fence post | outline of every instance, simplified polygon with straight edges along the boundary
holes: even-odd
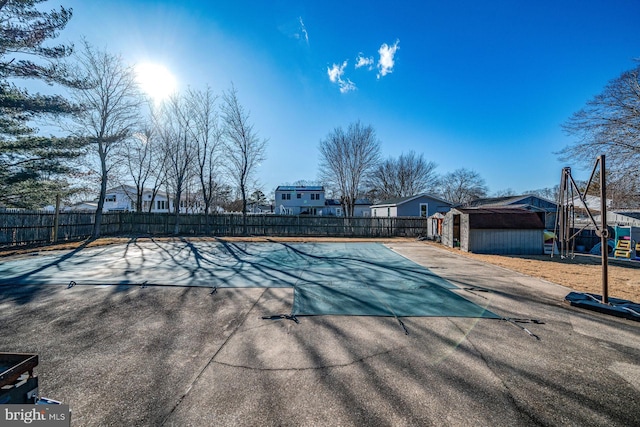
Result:
[[[53,231],[52,242],[56,243],[58,239],[59,218],[60,204],[60,195],[59,192],[56,196],[55,210],[54,217]]]

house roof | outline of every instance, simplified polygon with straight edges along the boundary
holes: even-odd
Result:
[[[371,201],[365,198],[361,199],[356,199],[355,204],[357,206],[361,206],[366,205],[364,206],[369,206],[371,205]],[[330,206],[340,206],[341,204],[339,200],[335,199],[326,199],[325,201],[325,205]]]
[[[496,206],[512,206],[516,205],[520,206],[525,205],[524,200],[530,198],[535,198],[541,200],[541,201],[551,205],[556,205],[556,202],[547,199],[536,195],[528,194],[523,195],[511,196],[476,199],[464,205],[464,207]]]
[[[370,207],[378,207],[397,206],[412,201],[421,197],[426,197],[452,206],[452,203],[435,196],[425,193],[420,194],[401,198],[390,199],[381,201]]]
[[[322,186],[288,186],[284,185],[282,186],[278,186],[275,191],[324,191],[324,187]]]
[[[469,227],[472,229],[545,229],[545,224],[541,217],[536,213],[520,208],[498,207],[490,208],[458,208],[457,211],[469,215]]]
[[[640,219],[640,211],[614,211],[614,213],[636,219]]]
[[[118,185],[118,186],[107,189],[106,193],[111,193],[120,192],[131,193],[136,194],[137,191],[135,186],[124,184],[122,185]]]
[[[105,194],[119,193],[121,192],[127,195],[133,196],[135,198],[137,191],[136,187],[128,184],[124,184],[108,189]],[[166,197],[167,195],[166,191],[156,190],[156,196],[161,196]],[[152,193],[153,190],[146,187],[142,189],[144,194]]]

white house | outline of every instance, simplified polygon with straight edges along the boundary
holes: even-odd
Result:
[[[136,211],[136,205],[137,193],[135,187],[128,185],[121,185],[110,189],[106,192],[105,197],[103,210],[106,212],[115,211]],[[152,189],[143,189],[142,198],[142,212],[165,213],[174,212],[175,206],[174,199],[169,197],[166,192],[158,191],[154,197]],[[187,195],[181,198],[179,209],[181,213],[198,213],[202,211],[202,204],[197,198],[192,195]]]

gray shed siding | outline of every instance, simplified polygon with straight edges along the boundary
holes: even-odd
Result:
[[[518,229],[514,230],[502,229],[468,229],[468,227],[463,227],[461,231],[462,237],[461,248],[469,252],[478,253],[508,255],[538,255],[543,254],[544,249],[543,230],[524,230]],[[469,230],[468,234],[464,232],[463,230]]]
[[[455,247],[456,231],[459,235],[459,241],[460,249],[468,252],[484,254],[519,255],[543,254],[544,248],[544,229],[499,229],[470,228],[470,216],[456,209],[452,209],[444,218],[443,225],[442,244],[449,247]],[[454,226],[454,220],[456,216],[461,220],[458,230]]]

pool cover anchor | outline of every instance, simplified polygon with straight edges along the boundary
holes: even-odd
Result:
[[[298,318],[294,315],[280,314],[281,315],[263,316],[262,315],[262,319],[267,320],[278,320],[282,319],[291,320],[298,324],[300,323]]]

